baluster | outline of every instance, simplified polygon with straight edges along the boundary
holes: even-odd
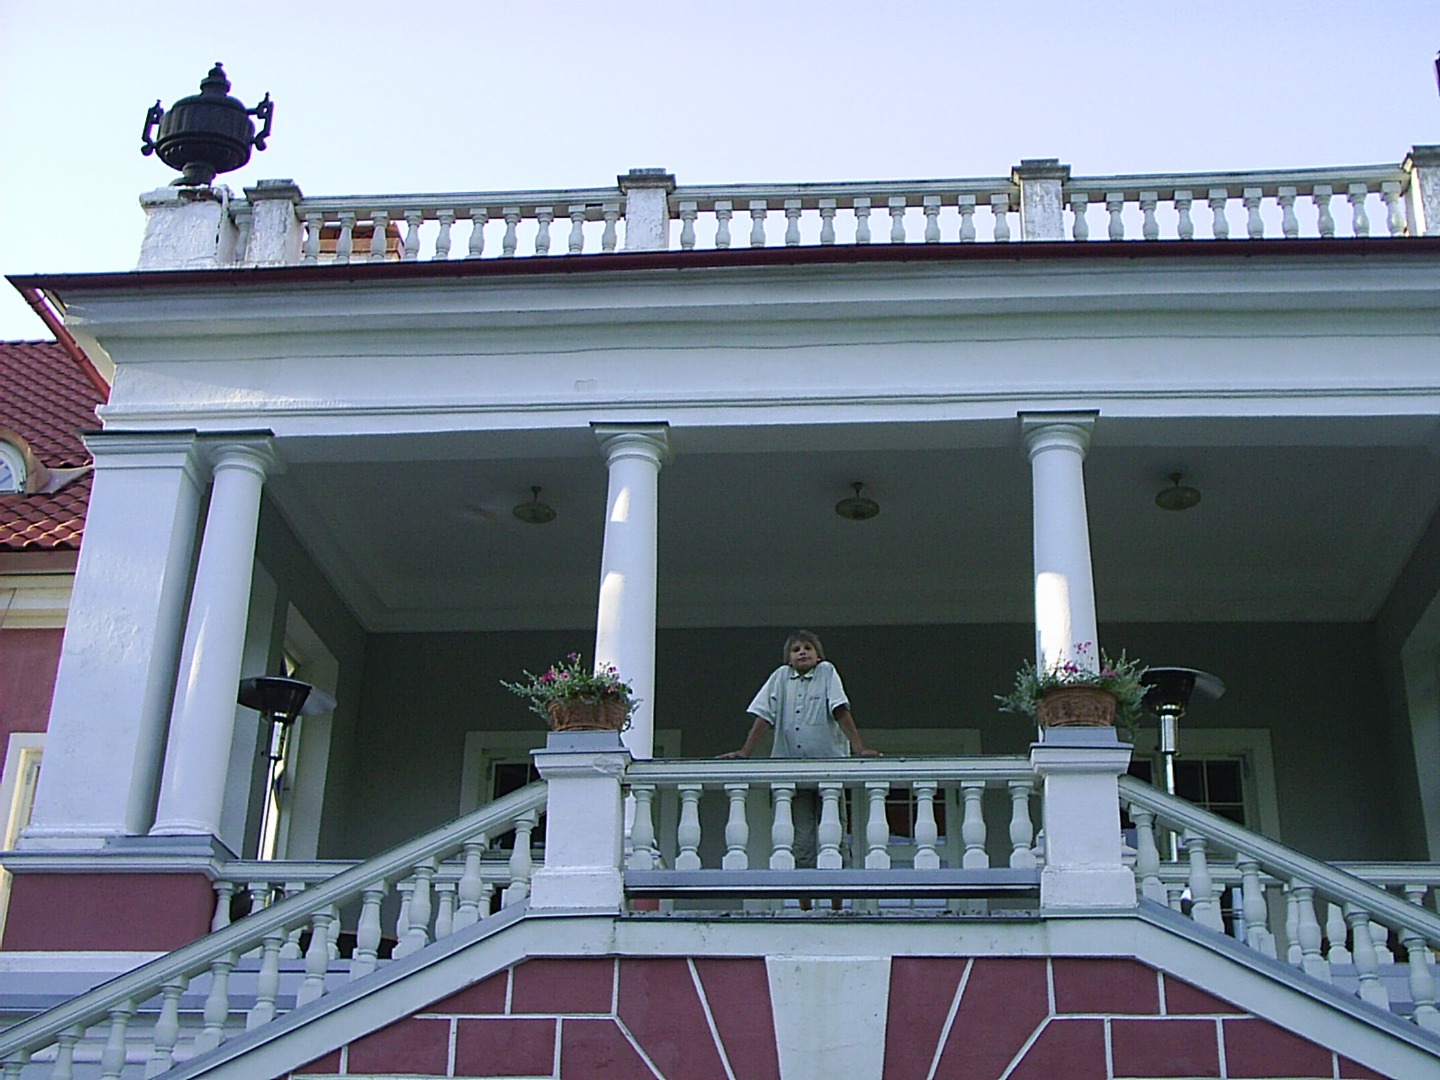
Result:
[[[136,1010],[135,1001],[128,999],[108,1012],[109,1022],[107,1040],[100,1059],[101,1073],[101,1080],[119,1080],[126,1063],[126,1033],[128,1025]]]
[[[785,236],[785,245],[790,246],[798,246],[801,240],[799,223],[802,211],[802,201],[798,199],[784,200],[784,210],[787,221]]]
[[[890,244],[902,244],[906,243],[905,218],[907,199],[903,197],[890,197],[887,204],[891,222],[889,240]]]
[[[1326,909],[1325,935],[1329,946],[1325,956],[1331,964],[1349,964],[1353,957],[1346,945],[1348,934],[1347,920],[1340,904],[1328,903]]]
[[[550,230],[554,212],[554,207],[536,207],[535,214],[538,225],[534,250],[535,256],[545,256],[549,253],[551,241]]]
[[[1247,210],[1247,234],[1249,239],[1254,240],[1264,239],[1264,225],[1260,210],[1264,190],[1260,188],[1243,188],[1242,193],[1242,201]]]
[[[1409,972],[1409,988],[1414,1005],[1413,1016],[1415,1023],[1429,1031],[1440,1032],[1440,1010],[1436,1006],[1436,983],[1432,970],[1430,951],[1424,937],[1415,931],[1402,930],[1402,945],[1406,950]]]
[[[378,949],[382,938],[381,907],[386,891],[385,883],[381,882],[363,889],[361,912],[357,923],[356,944],[350,967],[350,975],[352,980],[371,973],[378,967]]]
[[[432,261],[445,261],[449,259],[452,247],[452,231],[456,212],[452,209],[442,209],[437,212],[438,231]]]
[[[453,933],[456,901],[456,882],[440,882],[435,885],[437,900],[437,911],[435,921],[435,940],[439,941]]]
[[[1282,211],[1282,233],[1285,238],[1293,239],[1299,237],[1299,223],[1294,208],[1298,192],[1294,186],[1283,186],[1278,188],[1277,195],[1277,201]]]
[[[1396,181],[1384,181],[1381,185],[1381,197],[1387,208],[1387,231],[1389,236],[1402,236],[1408,233],[1405,208],[1401,198],[1400,183]]]
[[[816,869],[840,869],[844,864],[840,849],[843,838],[840,807],[844,794],[843,784],[827,780],[819,784],[821,810],[817,830],[817,850]]]
[[[695,222],[698,215],[698,203],[694,201],[681,201],[678,207],[679,216],[682,224],[680,235],[680,245],[682,250],[687,251],[693,250],[696,244]]]
[[[1125,238],[1125,228],[1123,218],[1123,212],[1125,204],[1125,197],[1123,192],[1108,192],[1105,197],[1108,216],[1108,238],[1112,241],[1119,241]]]
[[[1259,865],[1256,861],[1238,856],[1236,864],[1242,878],[1242,903],[1245,920],[1247,944],[1256,951],[1273,958],[1277,956],[1275,938],[1268,928],[1268,908],[1265,901],[1264,887],[1259,876]]]
[[[319,998],[325,991],[325,978],[329,965],[329,927],[333,917],[328,909],[322,909],[311,914],[310,940],[305,953],[305,977],[297,991],[295,1003],[297,1008]],[[395,950],[399,954],[398,942]]]
[[[268,906],[272,889],[271,883],[267,881],[251,881],[247,887],[249,899],[249,914],[258,913]],[[262,953],[262,947],[258,945],[244,954],[245,958],[259,957]]]
[[[819,199],[818,206],[821,223],[819,242],[823,246],[833,245],[835,241],[834,219],[837,211],[837,199]]]
[[[1333,186],[1316,184],[1312,189],[1311,199],[1316,208],[1317,214],[1317,228],[1319,235],[1323,238],[1333,238],[1335,234],[1335,226],[1329,203],[1333,194]]]
[[[1287,945],[1287,962],[1294,966],[1300,967],[1303,961],[1303,955],[1299,941],[1299,927],[1300,921],[1299,906],[1292,888],[1288,884],[1285,888],[1286,909],[1285,926]]]
[[[974,219],[976,204],[974,196],[960,196],[957,201],[957,208],[961,217],[961,221],[958,238],[961,243],[976,242],[977,234]]]
[[[504,207],[502,212],[505,223],[505,229],[502,241],[502,257],[509,258],[515,256],[518,246],[518,225],[521,219],[520,207]]]
[[[913,867],[918,870],[940,869],[940,858],[936,849],[938,842],[938,830],[935,812],[935,803],[938,787],[937,781],[916,781],[912,786],[916,804],[916,816],[914,830],[916,849]]]
[[[303,924],[297,924],[287,933],[287,937],[280,954],[281,960],[301,958],[302,952],[300,943],[304,928]],[[306,885],[302,882],[285,882],[284,887],[284,894],[286,898],[298,895],[304,891]]]
[[[1424,908],[1428,886],[1422,883],[1411,883],[1403,886],[1403,891],[1407,900],[1419,907]],[[1394,962],[1395,958],[1386,941],[1378,946],[1381,956],[1381,963]],[[1434,960],[1433,954],[1427,952],[1426,957],[1428,962],[1433,964]]]
[[[855,237],[854,242],[858,245],[865,245],[871,243],[871,234],[869,220],[873,203],[869,197],[858,197],[853,200],[852,206],[855,219]]]
[[[380,262],[385,260],[387,252],[388,230],[390,218],[388,211],[382,210],[376,210],[371,213],[372,233],[370,241],[369,262]]]
[[[216,896],[216,903],[210,926],[211,932],[216,932],[231,924],[231,903],[236,890],[236,885],[233,881],[221,880],[216,880],[213,885]]]
[[[1369,222],[1365,204],[1368,193],[1367,185],[1360,183],[1355,183],[1348,186],[1348,200],[1352,208],[1353,235],[1358,238],[1369,237]]]
[[[699,802],[703,788],[700,784],[689,783],[676,785],[681,804],[677,835],[678,852],[675,862],[675,870],[687,871],[700,869],[702,864],[697,851],[702,838],[699,814]]]
[[[348,264],[352,259],[354,240],[354,228],[356,217],[354,211],[342,211],[338,213],[339,231],[336,244],[335,261],[338,264]]]
[[[602,217],[604,221],[601,242],[602,252],[611,253],[617,249],[617,223],[621,215],[621,204],[617,202],[602,203]]]
[[[276,1013],[276,1001],[279,985],[280,950],[284,941],[284,933],[277,931],[263,938],[261,965],[257,977],[256,1001],[246,1017],[246,1031],[273,1020]]]
[[[924,235],[924,242],[928,244],[940,243],[941,233],[939,222],[939,216],[941,209],[941,197],[937,195],[932,195],[923,197],[923,210],[926,220]]]
[[[162,1001],[152,1034],[152,1051],[144,1072],[146,1078],[155,1077],[169,1070],[174,1065],[174,1051],[180,1033],[179,1003],[188,981],[183,977],[164,982],[161,987]],[[74,1029],[75,1040],[70,1043],[70,1053],[64,1053],[63,1041],[57,1055],[55,1069],[51,1075],[51,1080],[64,1076],[69,1077],[68,1065],[73,1058],[74,1041],[78,1041],[80,1029]],[[61,1071],[61,1055],[66,1058],[67,1070]]]
[[[772,851],[769,862],[770,870],[793,870],[795,866],[793,848],[795,836],[792,805],[796,788],[794,783],[776,783],[771,786],[774,809],[772,829]]]
[[[1195,922],[1223,933],[1223,918],[1214,899],[1213,880],[1208,868],[1207,853],[1208,840],[1196,832],[1186,829],[1183,834],[1189,861],[1188,885],[1191,896],[1191,916]]]
[[[397,959],[423,949],[430,941],[429,931],[432,912],[432,881],[436,868],[433,860],[426,860],[413,867],[413,888],[408,909],[408,922],[404,936],[397,941],[393,954]]]
[[[731,236],[730,225],[733,215],[733,205],[730,201],[720,200],[715,202],[714,210],[716,218],[716,226],[715,245],[717,249],[728,249],[731,245]]]
[[[13,1056],[6,1058],[4,1062],[0,1067],[0,1077],[4,1080],[20,1080],[24,1069],[30,1060],[31,1054],[29,1050],[20,1050],[15,1052]]]
[[[1142,230],[1143,239],[1152,241],[1159,239],[1159,227],[1156,212],[1159,197],[1157,192],[1151,191],[1142,191],[1139,196],[1139,205],[1143,213]]]
[[[1361,999],[1388,1010],[1390,1005],[1388,992],[1378,976],[1379,961],[1374,944],[1371,925],[1368,913],[1348,902],[1344,907],[1344,917],[1350,928],[1352,936],[1352,952],[1359,979],[1359,995]]]
[[[455,929],[460,930],[475,924],[481,919],[480,902],[482,895],[482,856],[487,842],[482,834],[480,838],[466,842],[463,847],[463,869],[457,888],[458,905],[454,922]]]
[[[409,916],[409,908],[415,885],[414,879],[407,878],[397,883],[397,891],[401,898],[395,926],[394,939],[397,943],[403,941],[407,935],[410,923]]]
[[[305,237],[302,258],[302,262],[308,264],[317,264],[319,259],[321,235],[323,224],[323,214],[317,211],[307,211],[304,216],[305,228]]]
[[[1191,241],[1194,237],[1194,225],[1191,214],[1193,203],[1193,191],[1183,189],[1174,191],[1173,203],[1178,215],[1177,234],[1179,239]]]
[[[567,247],[569,254],[582,254],[584,246],[584,227],[586,219],[586,207],[582,205],[569,205],[568,210],[571,227],[568,238]]]
[[[1008,242],[1011,237],[1008,220],[1009,206],[1009,195],[1005,193],[990,196],[990,204],[994,222],[993,241],[998,242]]]
[[[50,1080],[73,1080],[74,1053],[76,1045],[82,1037],[85,1029],[82,1025],[68,1029],[57,1036],[57,1045],[56,1056],[50,1075]],[[146,1076],[150,1077],[158,1074],[147,1069]],[[170,1067],[168,1060],[160,1072],[164,1071]],[[23,1057],[28,1058],[28,1053],[24,1053]],[[178,1036],[178,1016],[176,1030]]]
[[[339,939],[342,927],[338,905],[332,904],[329,909],[332,920],[328,928],[327,947],[329,958],[332,962],[340,959]]]
[[[891,862],[888,847],[890,833],[886,810],[886,800],[890,786],[887,781],[866,781],[865,787],[868,803],[866,834],[867,851],[864,862],[866,869],[891,869]]]
[[[404,211],[404,216],[407,228],[402,253],[402,261],[417,261],[420,248],[420,227],[423,220],[423,211],[413,209]]]
[[[531,837],[538,818],[537,811],[531,810],[517,817],[515,842],[509,862],[510,882],[502,895],[502,906],[509,906],[528,898],[533,862],[531,847]]]
[[[1173,883],[1168,882],[1164,884],[1167,905],[1178,913],[1183,913],[1183,904],[1186,887],[1183,882]]]
[[[961,835],[965,850],[962,859],[962,866],[967,869],[976,868],[989,868],[989,857],[985,850],[987,831],[984,819],[982,802],[985,789],[985,781],[966,780],[961,783],[964,808]]]
[[[748,868],[748,856],[749,828],[746,814],[749,783],[731,783],[723,786],[729,800],[728,815],[725,831],[726,852],[722,859],[722,868],[728,870],[743,870]]]
[[[626,865],[633,870],[653,870],[656,864],[655,829],[653,815],[655,788],[654,784],[632,784],[630,790],[634,803],[634,815],[631,833],[632,847]]]
[[[751,200],[749,204],[749,210],[752,222],[749,238],[749,247],[754,248],[764,247],[766,243],[765,224],[767,213],[767,204],[765,200]]]
[[[468,239],[467,258],[478,259],[482,257],[484,248],[484,228],[488,221],[488,212],[486,208],[478,207],[470,209],[471,231]]]
[[[1135,872],[1140,882],[1142,895],[1158,903],[1165,903],[1165,890],[1159,875],[1161,862],[1154,829],[1155,816],[1153,812],[1132,803],[1129,807],[1129,814],[1136,826],[1136,853]]]
[[[227,953],[212,962],[210,968],[210,985],[202,1010],[203,1030],[195,1037],[194,1049],[197,1055],[220,1045],[224,1038],[224,1029],[229,1013],[228,980],[236,959],[234,953]]]
[[[1086,215],[1088,207],[1088,193],[1082,192],[1072,192],[1069,196],[1069,205],[1072,212],[1072,238],[1077,241],[1088,241],[1090,234]]]
[[[1331,982],[1330,968],[1321,951],[1322,931],[1316,916],[1313,900],[1314,890],[1312,886],[1293,880],[1291,888],[1296,901],[1298,920],[1297,935],[1302,955],[1301,966],[1309,975]]]
[[[1208,192],[1208,204],[1212,214],[1212,235],[1214,239],[1224,240],[1229,238],[1230,231],[1226,211],[1229,195],[1227,188],[1211,188]]]

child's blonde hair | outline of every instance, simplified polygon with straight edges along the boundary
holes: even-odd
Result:
[[[825,651],[819,638],[813,632],[801,629],[795,631],[788,636],[782,649],[782,661],[788,665],[790,658],[790,651],[793,645],[799,642],[805,642],[813,647],[819,660],[825,660]]]

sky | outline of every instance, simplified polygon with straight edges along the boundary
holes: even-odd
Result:
[[[146,109],[193,94],[211,63],[223,61],[235,96],[252,106],[268,91],[277,105],[271,147],[220,180],[237,191],[264,178],[292,177],[308,195],[607,186],[631,167],[664,166],[683,184],[1002,176],[1024,157],[1058,157],[1080,175],[1397,163],[1412,145],[1440,143],[1440,103],[1433,60],[1440,45],[1440,3],[1360,4],[1335,0],[1093,4],[1040,0],[1016,4],[896,0],[889,3],[629,0],[606,4],[576,0],[361,0],[248,5],[178,4],[170,0],[0,0],[0,274],[125,270],[135,266],[144,225],[138,194],[168,184],[176,174],[138,149]],[[0,285],[0,339],[46,338],[45,328],[8,284]]]

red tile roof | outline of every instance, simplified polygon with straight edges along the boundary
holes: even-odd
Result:
[[[49,469],[69,468],[89,464],[91,459],[77,432],[99,428],[95,408],[104,398],[59,342],[0,342],[0,427],[8,427],[26,439],[37,458]],[[88,474],[50,495],[0,495],[0,551],[79,550],[92,479]]]

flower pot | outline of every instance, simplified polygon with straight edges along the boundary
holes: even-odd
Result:
[[[1044,692],[1037,704],[1037,714],[1042,727],[1076,726],[1089,727],[1106,727],[1114,725],[1118,700],[1112,693],[1099,687],[1079,685],[1058,688]]]
[[[550,701],[546,705],[552,731],[601,730],[619,731],[624,729],[628,715],[628,702],[618,699],[608,699],[597,702],[573,701]]]

